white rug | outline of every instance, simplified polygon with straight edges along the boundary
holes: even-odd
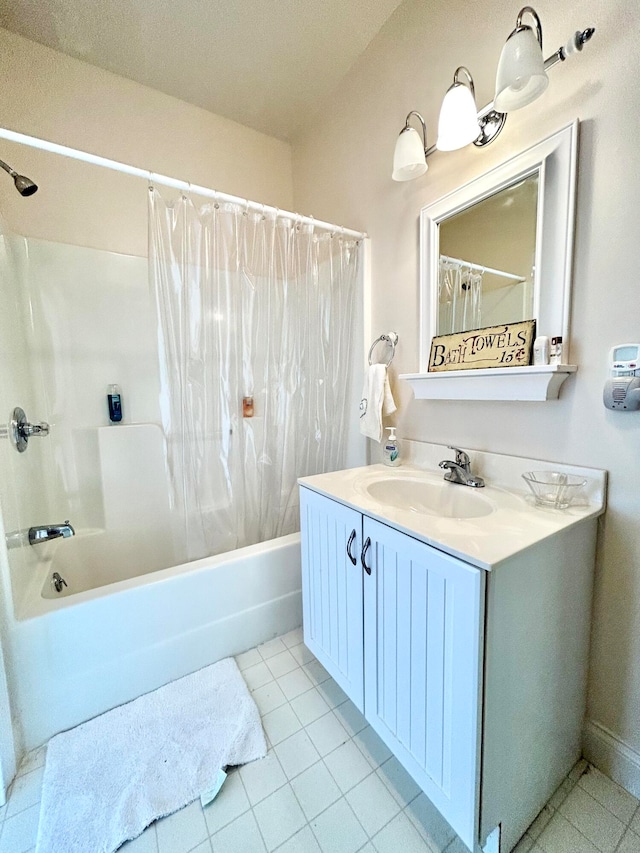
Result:
[[[213,785],[221,767],[249,762],[267,754],[259,712],[233,659],[229,658],[171,683],[51,739],[47,751],[36,853],[112,853],[127,840],[137,837],[152,821],[181,809]]]

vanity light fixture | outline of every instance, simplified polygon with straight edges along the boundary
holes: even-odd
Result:
[[[442,151],[450,151],[459,149],[471,143],[478,138],[480,131],[478,120],[473,79],[468,69],[461,65],[456,70],[453,83],[446,93],[440,110],[436,148]],[[460,81],[459,76],[463,72],[468,78],[468,85]]]
[[[411,111],[406,118],[405,126],[400,133],[396,142],[394,157],[392,178],[396,181],[407,181],[419,177],[427,171],[428,167],[426,160],[427,150],[427,136],[426,125],[422,116],[417,111]],[[409,124],[413,115],[419,120],[422,130],[422,141],[416,130]]]
[[[549,83],[542,50],[542,28],[539,16],[531,6],[525,6],[520,11],[517,18],[516,27],[509,36],[502,50],[497,71],[494,105],[497,110],[506,112],[522,108],[537,99],[546,89]],[[534,19],[535,29],[522,23],[523,16],[527,13]]]
[[[495,100],[477,111],[473,80],[469,71],[462,65],[456,70],[453,84],[446,93],[440,112],[437,144],[428,148],[426,127],[422,116],[414,110],[410,112],[396,143],[392,178],[396,181],[409,181],[427,172],[427,157],[437,150],[455,150],[472,142],[478,148],[490,143],[498,136],[505,124],[508,112],[526,106],[542,94],[548,86],[547,71],[572,55],[580,52],[596,31],[594,27],[575,32],[568,42],[544,61],[542,51],[542,28],[539,16],[531,6],[524,6],[518,14],[515,28],[505,43],[498,66]],[[410,126],[410,116],[416,116],[421,123],[423,138],[422,143],[416,130]],[[534,27],[523,24],[523,17],[528,14],[533,18]],[[458,79],[462,71],[468,78],[467,86]]]

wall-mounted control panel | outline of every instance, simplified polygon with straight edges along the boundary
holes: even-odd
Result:
[[[606,381],[603,394],[603,400],[605,407],[618,411],[635,411],[640,410],[640,344],[620,344],[613,347],[610,352],[609,363],[610,378]]]

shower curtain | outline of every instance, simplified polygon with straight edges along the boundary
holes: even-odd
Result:
[[[175,543],[189,561],[277,537],[298,530],[297,477],[343,467],[352,340],[352,323],[360,253],[358,243],[288,218],[259,214],[234,204],[198,203],[186,195],[170,201],[154,187],[149,187],[149,243],[150,281],[156,309],[159,354],[161,419],[166,441]]]
[[[439,266],[439,315],[438,334],[448,334],[482,327],[482,291],[483,273],[480,269],[462,264],[441,255]]]

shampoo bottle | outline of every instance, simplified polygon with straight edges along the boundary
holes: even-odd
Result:
[[[118,423],[122,421],[122,398],[120,389],[118,385],[114,384],[108,386],[107,393],[107,399],[109,418],[112,423]]]
[[[383,448],[383,463],[392,467],[396,467],[400,465],[399,450],[399,443],[396,437],[394,426],[386,428],[390,433],[389,437],[385,440]]]

